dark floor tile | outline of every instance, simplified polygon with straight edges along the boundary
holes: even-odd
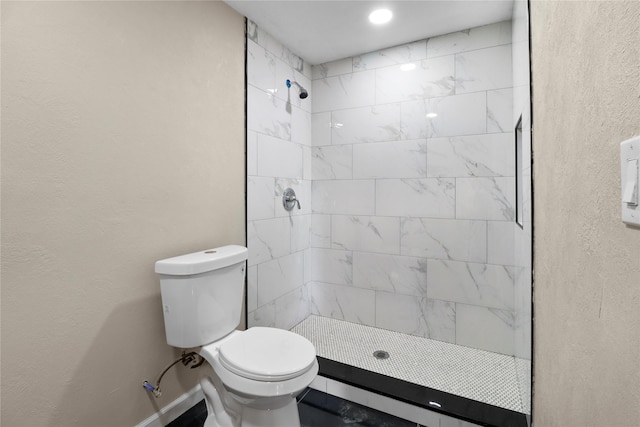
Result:
[[[207,411],[205,402],[206,401],[202,400],[180,416],[176,419],[167,425],[167,427],[202,427],[204,423],[207,416]]]
[[[308,391],[300,401],[298,405],[302,427],[337,427],[341,426],[364,427],[416,427],[416,424],[382,412],[333,396],[311,389]]]
[[[311,389],[307,389],[298,397],[298,406],[300,417],[301,427],[338,427],[342,426],[357,427],[416,427],[416,424],[373,409],[357,404]],[[175,420],[168,424],[167,427],[202,427],[207,416],[207,411],[204,399]]]

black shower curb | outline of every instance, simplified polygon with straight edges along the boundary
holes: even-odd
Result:
[[[528,427],[527,414],[510,410],[448,393],[362,369],[318,356],[319,370],[319,375],[378,394],[449,416],[483,426],[494,427]]]

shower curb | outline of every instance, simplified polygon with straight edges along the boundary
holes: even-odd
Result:
[[[437,390],[362,369],[318,356],[319,368],[319,375],[377,394],[384,396],[444,415],[484,426],[507,427],[527,427],[528,423],[526,414],[499,407]]]

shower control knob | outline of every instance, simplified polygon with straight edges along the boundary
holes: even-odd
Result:
[[[285,210],[290,211],[297,205],[298,209],[301,209],[300,204],[296,196],[295,191],[291,188],[286,188],[283,193],[283,206]]]

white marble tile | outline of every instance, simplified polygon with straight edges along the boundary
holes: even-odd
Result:
[[[305,146],[312,146],[312,132],[311,113],[297,107],[292,107],[291,122],[291,141]]]
[[[303,68],[301,71],[302,74],[307,78],[311,80],[312,78],[312,64],[305,60],[303,60],[303,65],[302,63]]]
[[[247,268],[247,292],[246,296],[247,302],[247,310],[250,312],[256,310],[258,306],[257,299],[257,279],[258,281],[257,272],[257,266],[255,265]]]
[[[513,120],[513,88],[509,88],[505,89],[487,91],[487,133],[497,133],[508,132],[511,136],[515,126]]]
[[[400,218],[388,217],[358,216],[332,215],[331,234],[332,248],[337,249],[352,250],[394,254],[399,254],[400,232]]]
[[[274,202],[275,208],[275,217],[286,217],[303,215],[307,215],[311,213],[311,182],[312,181],[288,178],[276,178],[275,183],[275,198]],[[300,210],[297,205],[290,211],[284,209],[282,197],[286,188],[292,188],[295,192],[300,205]]]
[[[258,175],[263,176],[283,177],[292,178],[302,178],[302,147],[298,144],[287,141],[262,134],[258,134]]]
[[[427,169],[427,140],[411,140],[409,141],[399,141],[359,144],[353,145],[353,179],[379,178],[417,178],[426,177]]]
[[[351,179],[353,176],[353,147],[350,145],[337,145],[331,146],[312,147],[312,177],[317,180],[338,179]]]
[[[353,57],[353,67],[354,71],[359,71],[384,67],[394,65],[400,65],[410,63],[418,62],[426,58],[426,40],[422,40],[372,52]]]
[[[265,32],[260,28],[257,25],[253,20],[247,19],[247,27],[246,34],[247,38],[263,46],[264,41],[259,39]]]
[[[313,181],[312,186],[312,207],[313,213],[359,215],[373,215],[375,212],[375,182],[372,180],[329,180],[325,181]]]
[[[254,22],[248,19],[247,24],[247,36],[248,38],[266,49],[277,57],[280,58],[284,49],[283,45],[260,27]]]
[[[511,43],[511,21],[505,21],[498,23],[479,27],[475,27],[468,30],[461,31],[431,38],[427,40],[427,57],[433,57],[447,55],[489,47]]]
[[[250,221],[258,219],[266,219],[274,217],[274,200],[275,182],[274,178],[267,177],[247,176],[247,220]]]
[[[290,218],[291,226],[291,252],[295,252],[303,250],[309,247],[311,224],[311,215],[305,215],[293,216]]]
[[[429,139],[427,145],[427,176],[431,177],[510,176],[514,176],[514,146],[512,134],[506,133],[462,136]]]
[[[332,142],[334,145],[384,141],[392,141],[400,139],[400,104],[388,104],[384,105],[369,106],[362,108],[347,109],[332,112],[332,119],[333,125],[332,132]]]
[[[355,108],[374,104],[375,98],[375,71],[366,71],[355,73],[342,75],[335,77],[313,80],[311,92],[314,94],[312,98],[312,112],[319,112],[351,108]]]
[[[427,260],[423,258],[361,252],[353,252],[353,285],[359,287],[375,290],[407,295],[422,296],[427,296]]]
[[[376,215],[385,215],[440,218],[455,218],[455,198],[456,192],[454,179],[445,178],[427,178],[425,179],[381,179],[376,181]]]
[[[456,336],[455,333],[455,323],[456,319],[455,304],[447,301],[443,301],[428,299],[422,300],[426,307],[426,319],[427,331],[425,335],[427,338],[450,343],[455,343]]]
[[[428,261],[429,281],[427,293],[429,298],[500,309],[513,310],[514,298],[514,272],[513,267],[432,259]]]
[[[319,282],[312,282],[310,288],[311,312],[318,315],[335,319],[343,320],[360,324],[373,326],[375,323],[374,306],[375,308],[375,292],[365,289]]]
[[[312,271],[314,255],[314,248],[309,248],[304,251],[304,282],[306,287],[311,281],[312,279]]]
[[[478,221],[442,219],[410,218],[403,218],[401,224],[401,254],[403,255],[474,262],[486,263],[486,221]]]
[[[416,63],[417,67],[409,71],[404,71],[398,66],[392,66],[376,69],[375,102],[381,104],[452,95],[454,91],[454,55],[423,60]]]
[[[287,112],[285,103],[277,98],[273,95],[260,90],[250,85],[247,89],[247,128],[258,133],[273,136],[285,140],[290,140],[291,136],[291,114]]]
[[[514,347],[515,345],[514,353],[517,358],[529,359],[532,357],[531,348],[531,312],[515,312],[514,341],[515,339]]]
[[[288,218],[276,218],[267,220],[249,221],[247,228],[249,257],[248,262],[249,266],[257,264],[283,256],[290,252],[290,238],[291,228]]]
[[[297,72],[304,74],[307,78],[311,78],[311,65],[294,53],[287,47],[268,33],[258,26],[253,21],[249,20],[247,26],[247,38],[263,47],[277,59],[283,62],[291,69]]]
[[[419,100],[417,101],[410,101],[401,103],[401,122],[400,126],[401,130],[401,139],[406,140],[423,139],[427,137],[427,121],[426,114],[427,114],[425,102],[424,100]]]
[[[461,345],[508,355],[514,355],[514,316],[513,312],[470,305],[460,304],[456,304],[456,343]]]
[[[257,141],[258,135],[256,132],[248,130],[247,133],[247,176],[253,176],[257,175]]]
[[[515,223],[508,221],[487,221],[487,261],[489,264],[510,265],[514,265],[514,231]]]
[[[264,326],[265,327],[275,327],[275,301],[264,306],[260,307],[253,311],[249,311],[248,316],[248,327]]]
[[[494,178],[460,178],[456,179],[456,218],[463,219],[476,219],[514,221],[514,178],[510,177],[496,177]]]
[[[302,146],[303,154],[303,180],[311,181],[312,177],[312,147],[306,146]]]
[[[417,336],[426,336],[426,306],[422,306],[423,298],[414,296],[382,292],[376,292],[376,306],[381,308],[376,310],[375,321],[376,327]]]
[[[303,252],[296,253],[284,256],[262,263],[258,265],[258,306],[262,306],[271,302],[302,285],[303,283],[303,270],[304,266],[303,259]]]
[[[312,214],[311,219],[310,242],[310,246],[316,248],[331,248],[331,215]]]
[[[528,265],[515,267],[515,299],[514,303],[516,311],[524,313],[531,313],[532,287],[531,264]]]
[[[311,280],[316,281],[344,285],[351,285],[353,281],[353,257],[351,251],[329,249],[313,248],[311,251]]]
[[[450,136],[469,135],[486,133],[486,92],[478,92],[467,94],[428,99],[425,100],[425,110],[428,115],[436,114],[438,116],[432,117],[427,117],[426,124],[428,138]]]
[[[302,286],[287,293],[280,297],[275,301],[276,309],[275,327],[278,328],[288,330],[309,316],[310,312],[310,305],[306,287]]]
[[[342,59],[326,63],[315,65],[312,68],[312,75],[314,80],[319,79],[345,74],[351,73],[354,71],[352,65],[353,61],[351,57]]]
[[[310,71],[305,71],[305,67],[306,68],[310,67],[302,58],[293,52],[286,46],[284,46],[283,54],[281,58],[285,63],[295,71],[299,72],[305,75],[305,77],[310,78]]]
[[[312,128],[312,142],[313,146],[322,146],[331,145],[331,128],[332,130],[331,112],[325,112],[323,113],[313,113],[311,118]]]
[[[512,74],[511,44],[499,46],[457,54],[455,57],[455,93],[457,94],[513,87]]]
[[[264,91],[275,90],[275,77],[276,61],[273,55],[251,40],[247,41],[247,84],[258,88]]]
[[[277,60],[279,60],[285,64],[289,68],[296,71],[300,72],[304,72],[304,60],[294,53],[286,46],[271,36],[270,35],[271,40],[268,40],[266,47],[269,52],[273,53]]]

